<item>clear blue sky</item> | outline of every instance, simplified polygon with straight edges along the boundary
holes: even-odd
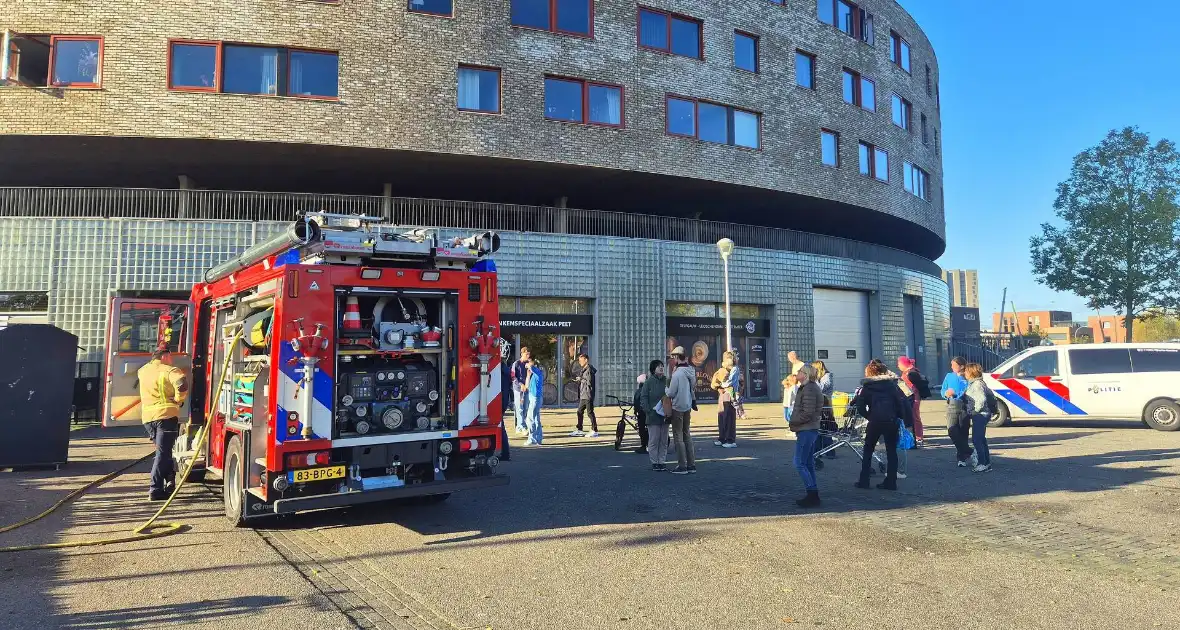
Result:
[[[1004,286],[1018,309],[1049,308],[1072,311],[1076,320],[1088,315],[1084,300],[1072,294],[1059,294],[1037,283],[1032,275],[1028,241],[1045,221],[1057,221],[1052,209],[1057,184],[1067,177],[1074,154],[1097,144],[1113,127],[1138,126],[1155,140],[1164,137],[1180,143],[1180,82],[1171,77],[1172,66],[1180,61],[1180,41],[1165,9],[1173,4],[1084,0],[1057,4],[1024,0],[900,0],[932,41],[940,65],[948,250],[938,262],[945,268],[977,268],[980,275],[981,309],[986,327],[999,307]]]

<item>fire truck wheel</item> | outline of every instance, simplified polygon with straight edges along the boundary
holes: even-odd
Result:
[[[427,495],[420,498],[422,504],[427,505],[439,504],[447,500],[452,495],[449,493],[442,493],[444,494]]]
[[[226,516],[233,526],[241,526],[244,522],[244,511],[243,507],[244,495],[242,448],[240,438],[235,436],[230,439],[224,459],[223,488],[223,500]]]

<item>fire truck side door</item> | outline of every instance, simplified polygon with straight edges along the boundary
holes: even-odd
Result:
[[[108,427],[137,425],[142,422],[138,376],[138,369],[148,363],[158,344],[160,319],[162,315],[171,315],[171,330],[167,344],[172,351],[174,365],[191,376],[191,325],[192,303],[184,300],[113,298],[108,320],[108,333],[106,341],[106,381],[104,391],[103,425]],[[187,418],[190,406],[187,400],[180,410],[180,418]]]

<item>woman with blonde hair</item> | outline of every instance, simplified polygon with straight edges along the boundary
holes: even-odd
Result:
[[[825,431],[834,431],[838,429],[833,412],[833,401],[834,389],[833,376],[822,360],[816,360],[809,365],[816,370],[815,381],[819,388],[823,397],[823,408],[821,414],[821,428]],[[817,443],[817,450],[821,450],[831,444],[832,438],[821,435]],[[833,459],[837,456],[834,450],[826,454],[828,459]]]
[[[737,412],[734,405],[734,390],[729,387],[730,378],[735,370],[736,356],[731,350],[723,353],[721,366],[714,374],[711,381],[711,388],[718,393],[718,438],[713,445],[727,448],[736,448],[736,422]]]
[[[978,462],[973,468],[973,472],[987,472],[991,470],[990,461],[990,452],[986,437],[986,429],[992,416],[992,410],[997,406],[994,394],[983,380],[983,370],[981,365],[977,363],[968,363],[963,371],[968,383],[966,390],[963,394],[965,410],[969,417],[972,433],[972,440]]]

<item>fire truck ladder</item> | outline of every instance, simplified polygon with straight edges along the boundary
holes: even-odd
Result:
[[[175,522],[155,524],[161,515],[167,510],[185,484],[197,458],[191,457],[172,494],[153,516],[133,530],[130,535],[100,539],[8,547],[0,547],[0,553],[96,546],[136,541],[162,537],[185,531],[189,526],[183,523]],[[153,452],[120,469],[110,473],[71,492],[49,508],[39,514],[14,524],[0,527],[0,534],[16,530],[40,520],[46,517],[83,494],[119,476],[134,467],[154,456]],[[234,347],[241,341],[243,332],[239,331],[230,344],[221,373],[225,374],[229,368]],[[199,452],[208,437],[208,421],[202,427],[193,448],[193,452]],[[210,400],[218,400],[224,379],[220,379]]]

